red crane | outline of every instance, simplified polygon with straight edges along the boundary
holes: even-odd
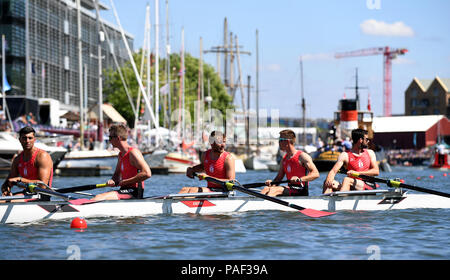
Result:
[[[340,58],[360,56],[378,55],[382,54],[384,57],[384,106],[383,110],[384,116],[391,116],[392,112],[392,60],[396,58],[398,54],[399,55],[404,55],[408,50],[403,48],[401,49],[391,49],[387,46],[385,47],[371,48],[353,51],[340,53],[335,53],[335,58]]]

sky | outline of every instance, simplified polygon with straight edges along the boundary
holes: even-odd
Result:
[[[185,51],[199,58],[200,36],[203,41],[203,51],[223,44],[223,24],[226,17],[228,22],[228,30],[237,36],[243,51],[249,51],[251,55],[241,54],[240,58],[243,77],[251,76],[252,86],[251,108],[255,108],[256,52],[256,29],[259,33],[259,109],[278,109],[281,117],[301,118],[301,93],[300,56],[303,62],[303,84],[307,118],[323,118],[332,119],[342,97],[355,98],[355,91],[349,88],[355,86],[355,69],[358,68],[360,90],[361,109],[366,109],[369,95],[374,116],[383,116],[383,55],[376,55],[335,59],[335,53],[379,47],[402,48],[409,49],[406,54],[393,60],[392,71],[392,114],[404,114],[404,92],[415,77],[421,79],[450,78],[450,0],[339,0],[317,0],[313,1],[289,0],[270,1],[266,0],[168,0],[169,10],[169,28],[171,51],[180,53],[181,47],[181,29],[185,32]],[[110,9],[114,3],[123,29],[134,36],[134,50],[141,48],[144,40],[145,17],[146,5],[150,5],[152,27],[151,31],[152,50],[155,42],[155,1],[159,1],[159,27],[160,54],[165,54],[166,22],[166,0],[102,0]],[[204,61],[216,68],[216,53],[203,54]],[[112,9],[101,13],[102,18],[117,25]],[[239,107],[241,98],[238,90],[235,103]]]

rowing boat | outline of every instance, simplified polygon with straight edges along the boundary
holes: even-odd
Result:
[[[59,220],[80,217],[88,218],[95,217],[132,217],[165,214],[226,214],[238,212],[267,210],[280,211],[297,211],[294,209],[259,198],[250,196],[239,196],[233,191],[228,193],[216,192],[212,193],[176,194],[159,197],[152,197],[136,200],[101,201],[97,202],[84,200],[80,203],[75,204],[76,200],[68,201],[44,201],[5,203],[0,203],[0,224],[18,224],[36,222],[44,220]],[[367,211],[424,208],[450,208],[450,198],[427,194],[415,194],[406,192],[401,189],[391,189],[387,190],[379,190],[340,192],[317,196],[301,197],[278,197],[284,201],[310,208],[327,211],[340,211],[344,210],[357,211]]]

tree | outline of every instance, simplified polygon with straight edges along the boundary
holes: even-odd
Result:
[[[133,127],[135,117],[120,76],[118,70],[108,70],[105,76],[104,93],[107,97],[107,101],[112,104],[117,111],[127,120],[129,126]],[[222,82],[212,66],[208,64],[203,63],[203,69],[204,91],[206,97],[208,93],[208,79],[210,83],[210,91],[212,99],[212,108],[218,109],[225,115],[226,109],[233,108],[231,96],[228,95]],[[193,120],[194,114],[194,102],[197,98],[199,67],[199,59],[185,53],[185,109],[189,111]],[[170,54],[171,80],[171,105],[172,111],[178,108],[180,81],[181,58],[179,54]],[[126,62],[121,68],[125,80],[134,106],[136,106],[136,102],[139,90],[139,86],[130,62]],[[166,58],[160,58],[159,66],[159,74],[160,88],[164,86],[167,82]],[[164,114],[162,98],[160,96],[160,106],[159,125],[162,126],[164,121]],[[134,60],[139,67],[142,58],[142,49],[137,53],[133,54]],[[154,58],[151,56],[151,70],[152,92],[154,91]],[[145,87],[146,85],[146,70],[144,70],[142,80]],[[143,104],[139,110],[145,105],[141,97],[142,103]],[[138,115],[142,118],[142,113]],[[144,65],[146,65],[144,58]]]

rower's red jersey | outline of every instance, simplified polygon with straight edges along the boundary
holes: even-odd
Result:
[[[211,176],[220,179],[226,179],[226,177],[225,160],[229,153],[224,151],[217,160],[212,160],[210,156],[211,152],[211,149],[206,151],[205,155],[204,166],[205,171],[208,176]],[[222,188],[221,186],[211,182],[208,182],[208,187],[211,188]]]
[[[348,170],[359,171],[365,171],[370,169],[370,156],[366,148],[363,152],[362,154],[358,156],[352,153],[351,151],[347,152],[348,156],[348,164],[347,168]]]
[[[132,147],[122,156],[120,152],[119,154],[119,158],[120,174],[120,181],[131,178],[137,175],[139,171],[139,170],[130,163],[130,153],[133,149]],[[130,187],[137,188],[139,187],[139,183],[135,183],[134,185],[121,186],[123,187],[130,188]],[[142,182],[141,185],[142,189],[144,188],[144,184]]]
[[[38,154],[40,151],[40,149],[36,149],[32,156],[28,161],[24,161],[23,157],[23,153],[22,151],[19,155],[19,159],[18,170],[21,177],[32,180],[38,180],[39,178],[38,169],[36,165],[36,158]],[[53,172],[53,168],[52,168],[49,180],[49,182],[45,182],[43,183],[47,183],[50,188],[52,184]]]
[[[286,177],[289,181],[293,176],[296,176],[300,178],[304,176],[306,176],[307,171],[305,167],[304,166],[300,164],[300,162],[299,158],[302,152],[303,151],[297,151],[291,158],[287,159],[287,154],[284,156],[282,162],[284,171],[286,175]]]

